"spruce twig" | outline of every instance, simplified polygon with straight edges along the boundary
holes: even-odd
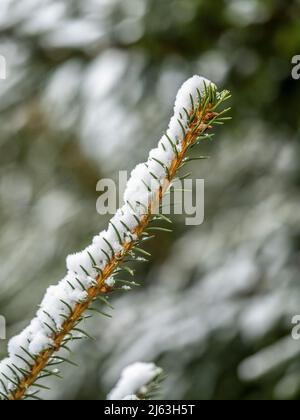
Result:
[[[215,85],[209,83],[200,93],[200,85],[197,91],[198,99],[187,93],[192,99],[188,108],[184,107],[184,112],[176,116],[182,138],[181,145],[171,137],[169,129],[160,145],[163,151],[167,150],[169,142],[173,151],[173,158],[169,165],[155,157],[156,162],[164,174],[164,178],[159,180],[159,188],[153,192],[150,186],[146,183],[151,199],[147,207],[138,199],[134,200],[138,206],[145,208],[142,217],[133,216],[136,220],[136,227],[132,229],[122,222],[123,227],[127,229],[127,238],[124,237],[119,227],[112,223],[109,224],[117,236],[118,248],[104,237],[105,245],[102,250],[106,260],[102,267],[90,252],[89,255],[93,268],[97,273],[97,277],[91,279],[89,271],[84,265],[79,265],[85,278],[91,280],[90,286],[83,284],[80,279],[76,277],[77,284],[69,284],[71,291],[75,293],[80,287],[80,297],[73,308],[65,299],[60,299],[62,310],[60,316],[63,322],[58,331],[55,326],[57,321],[48,313],[43,314],[44,318],[43,324],[47,331],[50,343],[46,349],[33,354],[24,346],[19,346],[19,353],[13,355],[25,360],[22,368],[14,367],[9,358],[1,372],[0,364],[0,399],[16,400],[27,399],[38,399],[38,393],[28,391],[33,385],[44,389],[43,385],[36,383],[39,379],[50,376],[52,372],[49,368],[67,362],[74,364],[68,359],[61,356],[57,356],[57,352],[67,347],[68,342],[82,338],[77,334],[86,335],[78,326],[84,318],[87,311],[94,308],[94,302],[100,298],[103,304],[109,305],[108,298],[113,291],[118,290],[116,277],[122,270],[134,276],[133,270],[125,264],[128,257],[135,259],[150,256],[140,248],[141,244],[152,237],[147,233],[155,230],[171,231],[165,228],[148,226],[153,218],[157,219],[157,215],[153,215],[154,209],[158,209],[166,192],[168,191],[170,184],[175,178],[179,169],[189,162],[187,154],[191,147],[203,139],[212,138],[207,133],[214,126],[225,121],[223,116],[225,111],[218,112],[218,107],[229,98],[229,93],[225,91],[218,93]],[[134,283],[122,285],[124,291],[131,287]],[[130,198],[126,203],[134,208]],[[105,312],[99,311],[102,315],[111,316]],[[57,376],[56,369],[52,375]]]

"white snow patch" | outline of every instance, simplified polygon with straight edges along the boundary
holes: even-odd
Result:
[[[124,400],[139,400],[139,399],[136,395],[132,394],[134,395],[127,395],[127,396],[122,399]]]
[[[121,374],[120,379],[108,396],[108,400],[116,400],[129,399],[128,396],[139,394],[142,388],[146,387],[152,381],[162,372],[161,368],[157,367],[154,363],[147,363],[138,362],[126,367]]]

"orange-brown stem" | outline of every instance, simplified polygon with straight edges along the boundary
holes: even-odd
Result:
[[[47,367],[49,361],[54,354],[60,350],[65,339],[71,332],[86,311],[97,297],[111,292],[112,288],[106,285],[105,282],[113,273],[115,269],[119,266],[130,250],[134,247],[133,243],[126,244],[123,247],[122,255],[118,254],[112,258],[103,271],[103,274],[98,276],[96,286],[92,287],[88,290],[88,297],[86,301],[77,304],[75,308],[63,325],[62,330],[52,337],[54,343],[53,348],[47,350],[41,353],[36,359],[32,367],[28,376],[21,380],[17,389],[9,397],[10,400],[21,400],[25,395],[29,387],[34,384],[43,370]],[[210,112],[210,106],[208,106],[204,113],[200,108],[190,126],[190,129],[184,138],[182,150],[174,160],[169,171],[171,180],[167,180],[154,199],[149,208],[149,213],[145,215],[139,226],[132,232],[139,237],[146,228],[151,218],[152,213],[151,209],[157,208],[161,201],[163,196],[177,172],[190,145],[194,143],[198,136],[205,132],[209,127],[206,123],[218,114]]]

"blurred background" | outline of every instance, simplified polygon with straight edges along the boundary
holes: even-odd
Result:
[[[108,219],[96,214],[97,181],[104,177],[118,179],[118,170],[131,170],[158,141],[169,120],[177,90],[183,81],[195,73],[203,75],[232,91],[233,120],[219,130],[215,141],[200,149],[211,156],[210,160],[193,165],[193,176],[206,181],[205,223],[198,227],[186,227],[181,219],[175,219],[173,235],[162,234],[147,247],[154,254],[151,263],[138,267],[136,278],[144,287],[114,298],[115,313],[112,321],[100,318],[89,321],[87,328],[97,339],[78,344],[74,356],[80,368],[64,367],[64,380],[54,382],[47,399],[104,399],[126,364],[138,361],[154,361],[165,370],[167,376],[160,398],[177,399],[298,399],[300,395],[300,342],[291,338],[292,317],[300,312],[300,223],[299,106],[300,82],[291,79],[292,57],[300,52],[300,0],[130,0],[1,0],[0,19],[0,53],[7,60],[7,79],[0,82],[0,313],[8,319],[8,338],[20,331],[30,321],[48,285],[56,283],[65,274],[65,256],[89,244],[92,236],[105,227]],[[0,356],[5,357],[7,341],[0,341]]]

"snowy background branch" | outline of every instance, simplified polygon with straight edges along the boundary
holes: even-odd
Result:
[[[107,397],[108,400],[134,400],[147,399],[148,395],[150,395],[157,386],[157,382],[163,373],[162,369],[151,363],[145,363],[138,362],[126,367],[122,372],[119,380]]]

